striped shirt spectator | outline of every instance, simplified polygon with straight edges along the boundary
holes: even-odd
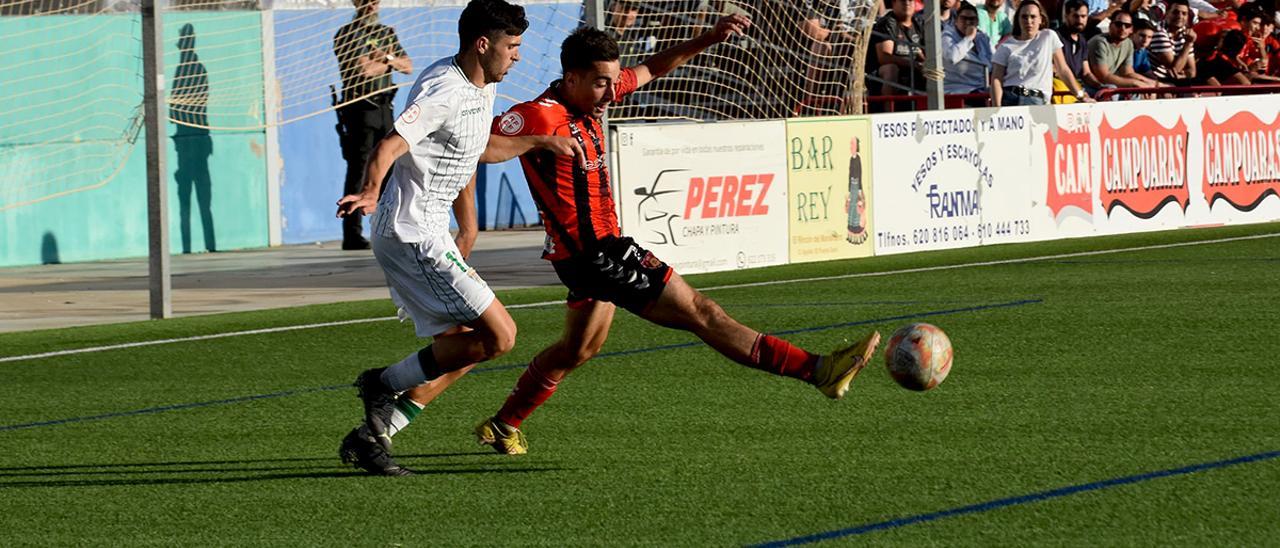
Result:
[[[1190,10],[1187,0],[1171,0],[1167,3],[1166,16],[1162,24],[1158,25],[1149,47],[1153,68],[1153,74],[1158,80],[1167,81],[1194,77],[1195,55],[1194,48],[1195,34],[1190,28]]]

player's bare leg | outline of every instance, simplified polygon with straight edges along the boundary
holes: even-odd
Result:
[[[478,318],[465,324],[470,330],[435,337],[432,344],[407,357],[400,362],[387,368],[370,369],[361,374],[356,383],[365,408],[365,423],[373,437],[385,450],[390,451],[392,419],[396,412],[397,395],[438,379],[447,374],[469,368],[480,362],[495,358],[508,352],[515,344],[516,324],[499,301],[494,300]],[[442,391],[448,384],[426,389],[426,394]],[[406,399],[403,404],[413,405]]]
[[[476,434],[480,443],[493,446],[496,451],[507,454],[521,454],[527,452],[527,442],[519,428],[523,421],[555,392],[560,382],[572,371],[596,355],[605,342],[616,310],[615,304],[590,299],[567,311],[565,327],[561,338],[543,350],[531,361],[497,415],[477,425]]]
[[[418,404],[418,408],[425,407],[441,393],[459,379],[474,368],[474,363],[460,369],[446,373],[435,379],[409,390],[401,395],[402,399],[406,397]],[[460,334],[473,330],[465,326],[456,326],[435,336],[434,339]]]
[[[806,381],[815,385],[827,396],[838,399],[844,396],[851,381],[869,361],[879,342],[879,333],[875,331],[854,345],[825,356],[813,354],[775,337],[761,333],[743,325],[731,317],[713,300],[694,289],[678,274],[673,272],[658,300],[639,314],[646,319],[663,326],[690,331],[726,357],[742,365]]]

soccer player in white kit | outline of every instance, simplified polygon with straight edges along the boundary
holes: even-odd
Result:
[[[500,0],[471,0],[459,18],[460,53],[433,63],[416,78],[405,109],[394,122],[394,130],[378,143],[366,165],[362,191],[339,199],[337,214],[371,213],[372,251],[384,272],[394,303],[412,318],[418,337],[433,337],[433,343],[389,367],[365,370],[355,379],[365,410],[365,423],[347,435],[338,451],[343,460],[375,475],[411,475],[390,456],[391,436],[408,424],[424,405],[477,363],[502,355],[514,347],[516,324],[485,282],[465,262],[475,238],[474,175],[477,164],[506,161],[532,149],[543,148],[559,154],[582,154],[575,141],[565,137],[507,138],[490,135],[496,85],[519,58],[521,35],[528,25],[523,8]],[[454,210],[460,229],[456,239],[449,234],[449,210]],[[380,187],[388,169],[392,174],[384,193]]]

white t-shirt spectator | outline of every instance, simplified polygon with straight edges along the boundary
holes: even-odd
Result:
[[[1004,40],[996,49],[991,63],[1006,66],[1005,77],[1002,82],[1003,86],[1017,86],[1041,91],[1047,101],[1053,94],[1053,53],[1062,48],[1062,43],[1056,32],[1044,28],[1031,40],[1018,40],[1013,35]]]

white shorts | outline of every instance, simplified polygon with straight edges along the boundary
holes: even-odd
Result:
[[[464,261],[452,238],[447,235],[419,243],[403,243],[394,238],[380,235],[374,232],[372,242],[374,254],[382,268],[394,303],[413,319],[416,333],[419,337],[432,337],[456,326],[471,322],[480,316],[496,298],[484,280]]]

